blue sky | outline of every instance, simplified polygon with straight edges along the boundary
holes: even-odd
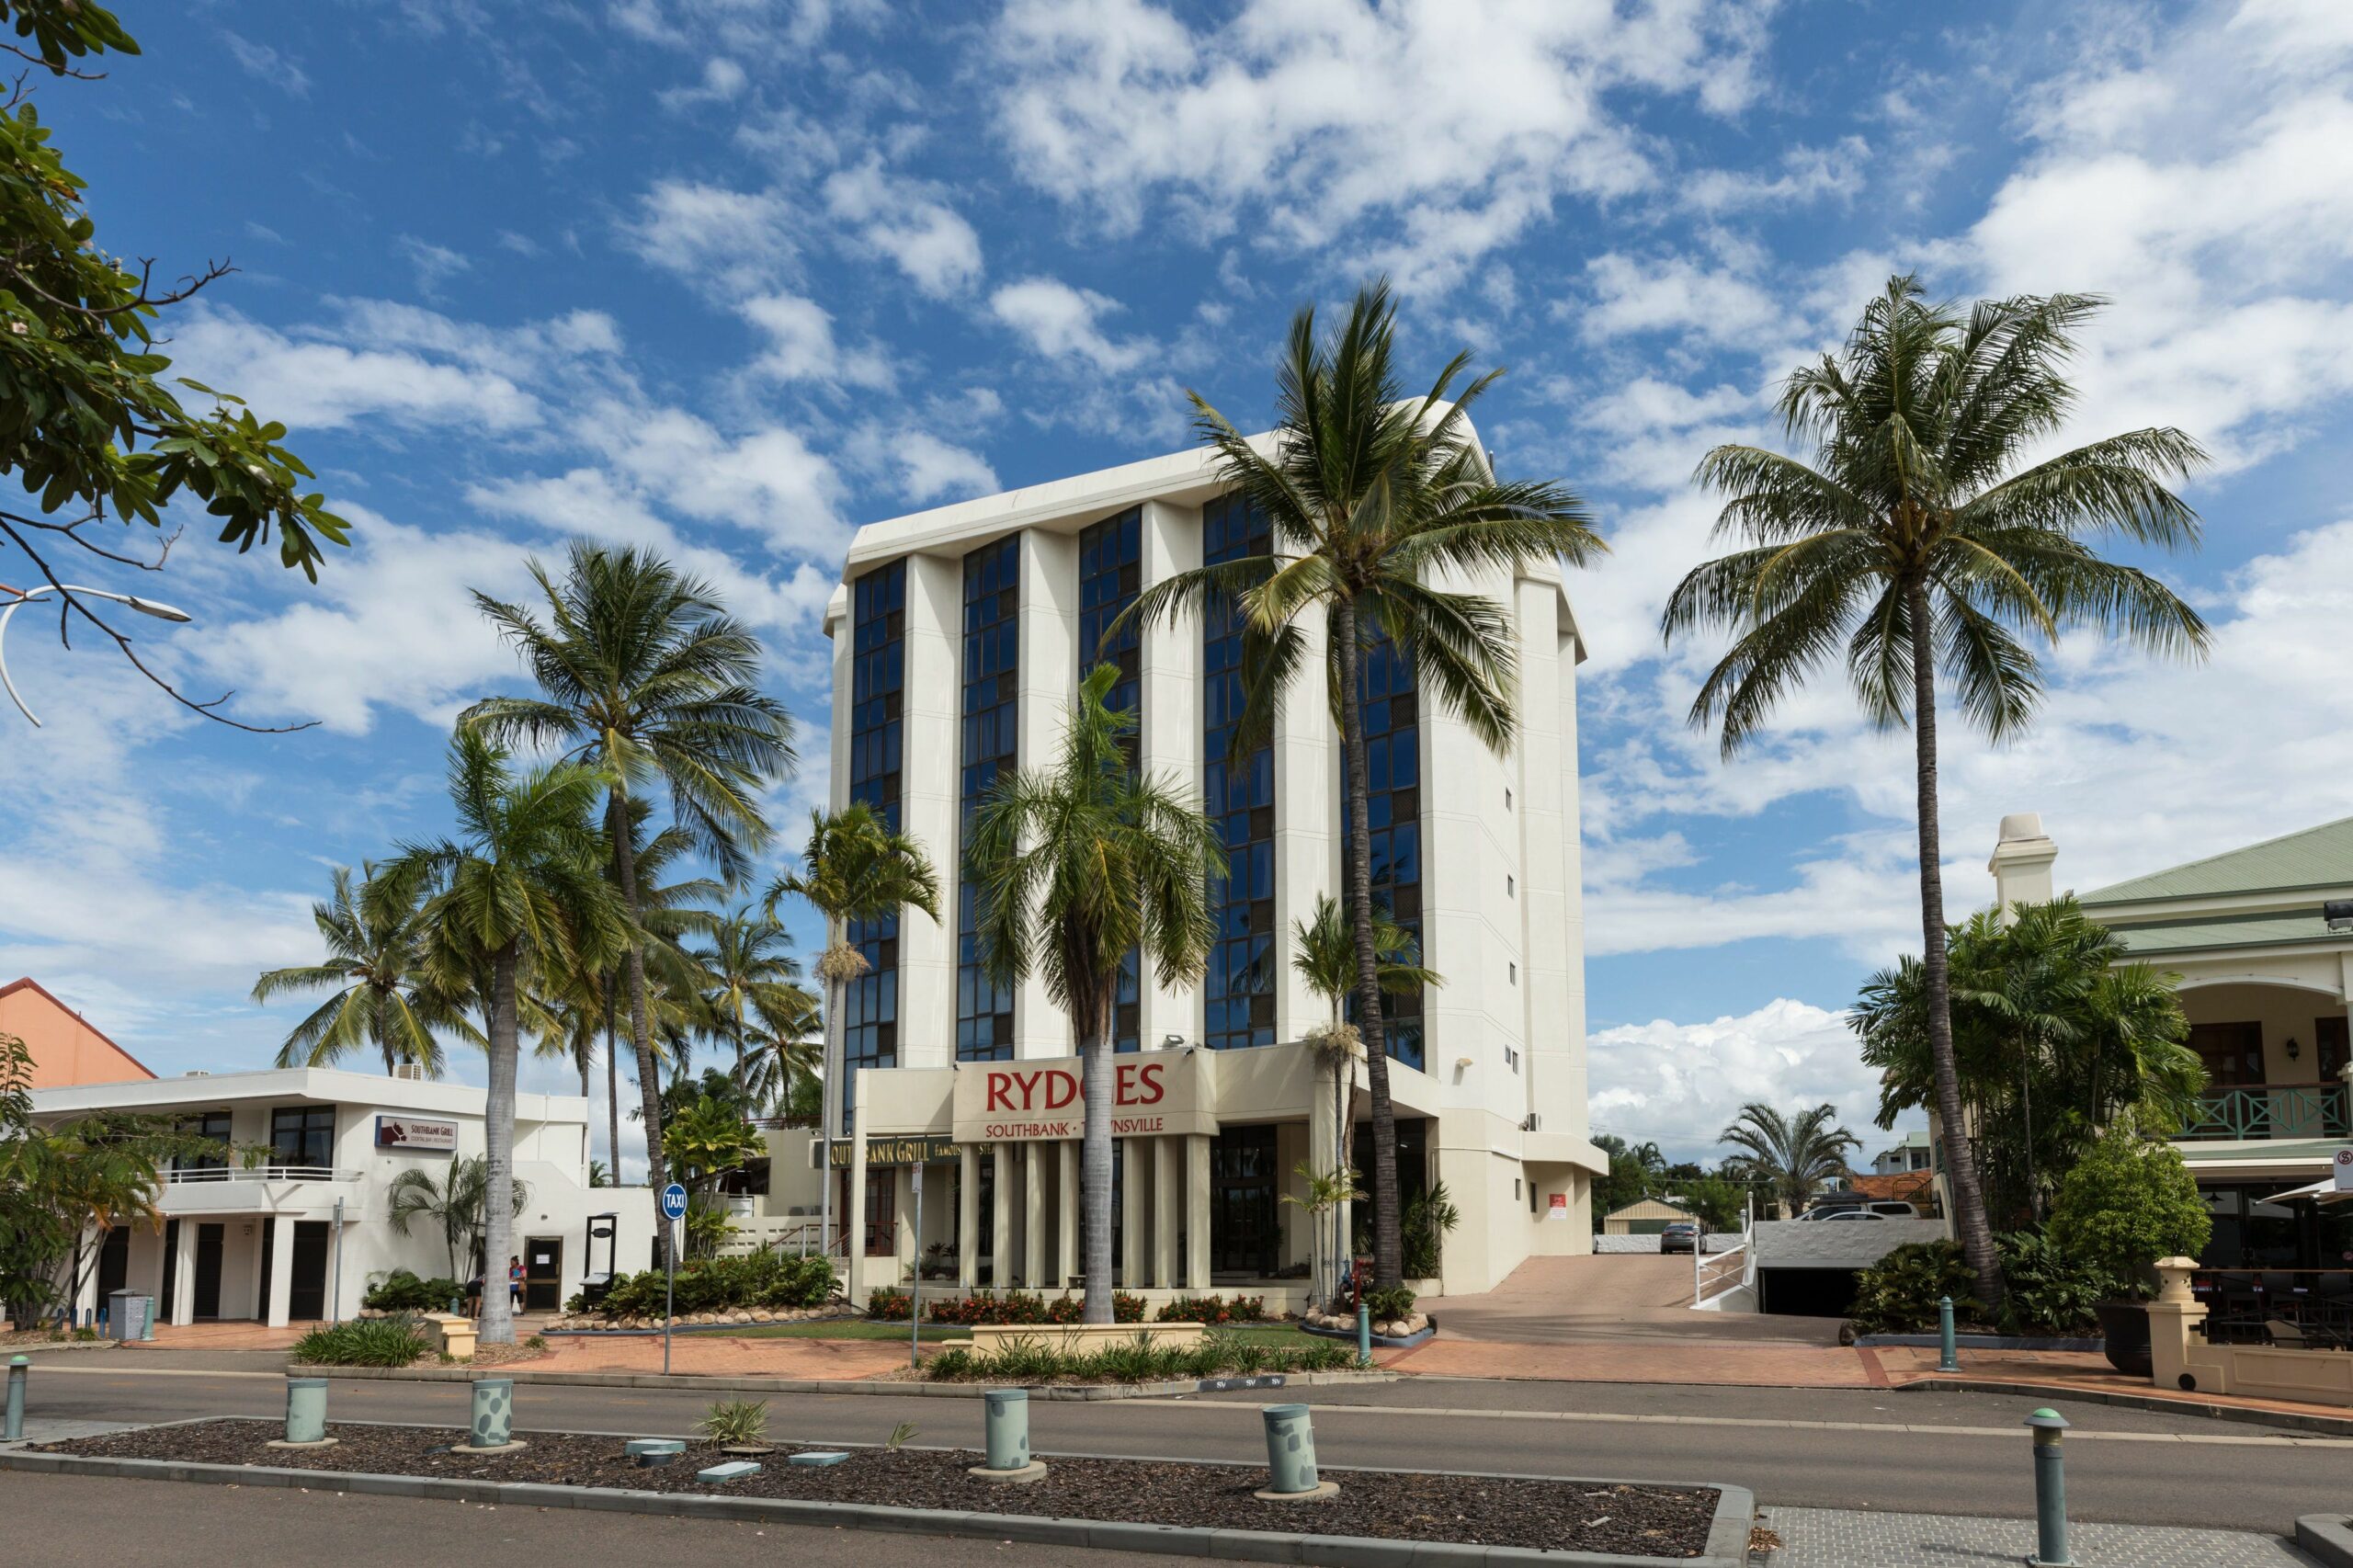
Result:
[[[2353,696],[2340,643],[2353,615],[2353,514],[2341,496],[2353,336],[2353,11],[2332,1],[1933,7],[1847,0],[1150,6],[1136,0],[899,7],[846,0],[367,0],[123,6],[146,53],[100,83],[40,85],[40,110],[91,187],[100,244],[176,268],[226,254],[241,267],[177,324],[180,366],[282,419],[358,532],[314,588],[192,535],[171,557],[169,596],[202,614],[144,644],[247,719],[319,727],[258,738],[188,719],[106,658],[16,629],[11,663],[47,729],[0,722],[0,978],[32,972],[165,1072],[263,1062],[294,1015],[244,1001],[255,971],[313,953],[307,912],[329,870],[441,828],[440,746],[458,708],[517,678],[464,592],[519,593],[524,558],[576,533],[656,545],[710,578],[769,642],[771,687],[806,722],[807,766],[775,805],[792,823],[822,791],[825,650],[815,619],[858,522],[1179,448],[1188,387],[1246,424],[1264,420],[1273,351],[1292,309],[1386,270],[1405,297],[1407,359],[1427,375],[1460,347],[1510,369],[1480,420],[1507,472],[1565,478],[1592,502],[1615,553],[1571,586],[1588,640],[1583,742],[1595,1125],[1698,1153],[1742,1099],[1835,1100],[1859,1129],[1874,1098],[1836,1015],[1863,974],[1915,939],[1906,743],[1869,732],[1836,684],[1794,702],[1756,753],[1730,767],[1680,722],[1707,649],[1659,649],[1658,604],[1704,548],[1711,509],[1686,482],[1708,445],[1768,437],[1773,382],[1837,337],[1890,271],[1916,268],[1940,295],[2094,290],[2117,299],[2086,339],[2078,433],[2177,423],[2217,454],[2193,490],[2209,548],[2161,568],[2216,624],[2215,657],[2185,671],[2079,638],[2054,653],[2052,699],[2035,735],[1999,753],[1960,738],[1946,752],[1947,870],[1956,912],[1991,892],[1982,869],[2002,812],[2040,809],[2061,846],[2061,881],[2086,887],[2353,810]]]

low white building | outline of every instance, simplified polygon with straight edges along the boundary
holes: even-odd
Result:
[[[165,1171],[160,1192],[161,1228],[133,1221],[100,1237],[101,1256],[75,1306],[77,1320],[119,1289],[153,1294],[160,1323],[255,1319],[271,1325],[353,1316],[368,1286],[399,1267],[426,1278],[448,1275],[452,1266],[439,1223],[421,1215],[401,1234],[390,1218],[391,1187],[404,1170],[425,1170],[440,1186],[456,1162],[484,1153],[484,1089],[473,1085],[321,1069],[279,1069],[42,1089],[32,1095],[35,1119],[46,1121],[106,1110],[162,1116],[233,1145],[231,1158],[187,1164]],[[512,1233],[528,1274],[526,1307],[552,1309],[579,1289],[584,1271],[607,1267],[607,1242],[588,1260],[590,1222],[609,1226],[619,1272],[649,1267],[654,1220],[649,1189],[588,1186],[589,1104],[578,1096],[517,1095],[514,1171],[529,1194]]]

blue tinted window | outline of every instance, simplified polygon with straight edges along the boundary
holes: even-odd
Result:
[[[966,827],[998,774],[1017,767],[1017,640],[1019,538],[1017,534],[969,552],[964,559],[961,768],[961,822]],[[957,994],[956,1051],[959,1061],[1009,1060],[1014,1049],[1013,985],[994,981],[981,970],[977,946],[978,890],[960,875],[958,899],[959,966]]]
[[[1411,658],[1377,631],[1360,660],[1358,691],[1368,756],[1371,891],[1375,905],[1387,911],[1419,943],[1422,928],[1422,867],[1419,838],[1418,707]],[[1384,1037],[1389,1056],[1418,1069],[1425,1062],[1423,999],[1418,993],[1383,998]],[[1353,1019],[1359,1015],[1352,994],[1347,1012]],[[1343,820],[1347,820],[1346,790],[1342,794]]]
[[[852,585],[852,668],[849,747],[849,799],[868,804],[894,831],[900,824],[905,566],[895,561],[861,575]],[[863,953],[870,971],[847,985],[844,998],[845,1070],[840,1100],[841,1131],[850,1131],[858,1068],[894,1066],[896,1056],[895,972],[899,920],[892,917],[850,923],[845,938]]]
[[[1082,679],[1104,662],[1117,665],[1121,675],[1108,699],[1109,708],[1134,711],[1140,709],[1140,629],[1131,621],[1121,628],[1107,643],[1104,632],[1134,602],[1141,586],[1141,508],[1132,508],[1086,528],[1079,537],[1079,630],[1078,669]],[[1113,1026],[1114,1051],[1130,1052],[1139,1049],[1139,953],[1133,948],[1124,956]]]
[[[1212,601],[1204,614],[1204,794],[1207,811],[1216,824],[1229,863],[1227,876],[1210,890],[1218,934],[1206,977],[1206,1045],[1228,1049],[1270,1044],[1275,1039],[1273,817],[1274,797],[1271,746],[1262,746],[1229,762],[1232,736],[1243,712],[1242,622],[1231,603]],[[1264,516],[1235,494],[1211,500],[1203,509],[1203,562],[1211,565],[1270,554],[1272,535]]]

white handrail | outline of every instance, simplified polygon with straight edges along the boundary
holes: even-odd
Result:
[[[271,1165],[249,1167],[211,1166],[196,1168],[176,1168],[161,1173],[161,1180],[171,1185],[213,1184],[244,1181],[303,1182],[317,1181],[358,1182],[363,1177],[359,1170],[311,1165]]]
[[[1752,1282],[1751,1270],[1753,1267],[1748,1240],[1745,1237],[1731,1248],[1712,1254],[1695,1252],[1694,1308],[1700,1307],[1713,1296],[1722,1296]],[[1704,1248],[1703,1240],[1695,1244]]]

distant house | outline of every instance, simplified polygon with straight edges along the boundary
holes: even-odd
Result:
[[[1927,1170],[1933,1165],[1933,1149],[1929,1132],[1924,1128],[1910,1132],[1899,1142],[1882,1151],[1872,1159],[1872,1174],[1881,1176]]]
[[[1668,1222],[1691,1220],[1692,1216],[1677,1200],[1670,1198],[1644,1198],[1613,1211],[1604,1217],[1602,1233],[1608,1235],[1652,1235],[1660,1233]]]
[[[153,1079],[156,1075],[30,977],[0,985],[0,1036],[15,1036],[28,1047],[33,1063],[30,1088],[40,1089]]]

